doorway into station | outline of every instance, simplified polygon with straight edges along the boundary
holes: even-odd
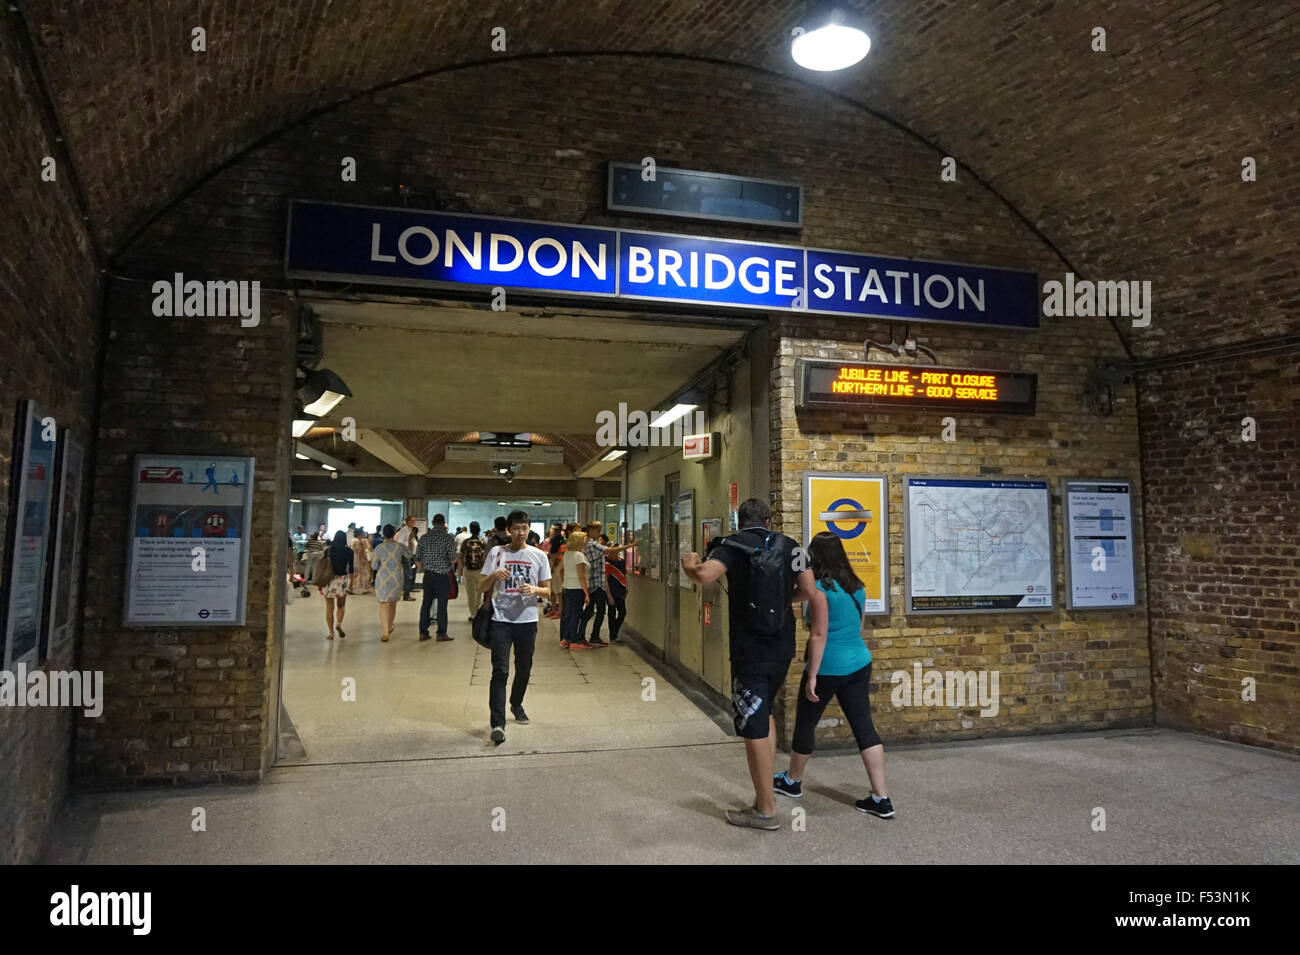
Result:
[[[460,303],[377,295],[362,297],[334,293],[308,296],[318,361],[349,394],[329,411],[303,412],[296,422],[288,525],[308,537],[325,525],[321,543],[299,540],[298,573],[340,532],[354,530],[351,591],[327,624],[325,599],[310,582],[296,586],[284,613],[278,765],[343,763],[713,743],[729,739],[729,717],[712,697],[663,662],[681,658],[683,609],[675,572],[677,544],[666,525],[625,555],[629,612],[622,644],[575,651],[561,647],[560,623],[540,603],[536,648],[524,703],[528,724],[508,720],[504,745],[490,740],[488,699],[492,655],[473,641],[463,575],[447,608],[447,641],[419,639],[424,577],[417,572],[409,600],[398,598],[392,637],[384,643],[376,593],[366,559],[376,535],[413,517],[417,536],[434,532],[437,517],[452,537],[476,524],[485,537],[496,519],[522,509],[542,543],[557,525],[598,523],[611,544],[619,544],[634,518],[628,483],[644,470],[659,492],[675,499],[677,483],[666,483],[655,468],[681,469],[681,446],[629,454],[629,435],[599,434],[600,415],[664,411],[704,375],[734,365],[759,321],[535,306],[499,312]],[[716,398],[691,418],[726,414]],[[437,630],[435,600],[429,630]]]

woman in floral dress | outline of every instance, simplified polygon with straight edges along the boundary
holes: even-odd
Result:
[[[402,598],[403,576],[402,556],[406,553],[406,549],[395,541],[396,529],[391,523],[383,526],[383,542],[373,550],[371,560],[376,574],[375,583],[382,632],[381,641],[388,642],[393,628],[397,602]]]

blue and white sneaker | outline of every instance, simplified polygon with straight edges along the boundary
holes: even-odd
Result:
[[[774,775],[774,789],[776,793],[782,794],[792,798],[800,798],[802,795],[802,785],[801,780],[797,781],[790,778],[788,771],[784,771]]]

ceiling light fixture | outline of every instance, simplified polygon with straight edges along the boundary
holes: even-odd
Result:
[[[697,408],[699,404],[689,403],[678,403],[668,410],[663,412],[648,424],[650,428],[665,428]]]
[[[618,459],[627,454],[627,449],[613,449],[601,458],[602,461],[613,461]]]
[[[352,393],[335,372],[325,369],[318,369],[307,374],[301,385],[297,388],[297,394],[302,403],[304,415],[318,417],[328,415],[342,400],[352,397]]]
[[[309,456],[304,454],[300,452],[295,452],[295,458],[302,460],[310,460]]]
[[[796,28],[791,45],[791,56],[797,64],[806,69],[822,72],[838,71],[849,67],[865,59],[871,45],[862,16],[842,0],[809,0],[805,15]]]
[[[300,438],[316,424],[315,418],[294,418],[292,426],[292,436],[295,438]]]

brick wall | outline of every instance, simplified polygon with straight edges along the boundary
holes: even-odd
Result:
[[[228,166],[174,207],[121,257],[118,269],[144,282],[179,271],[196,278],[258,279],[282,286],[285,215],[291,196],[395,206],[395,184],[453,211],[773,241],[771,231],[735,226],[612,216],[603,212],[606,162],[655,155],[661,163],[803,182],[808,196],[802,244],[1060,271],[1059,262],[993,195],[969,181],[940,184],[938,156],[907,134],[861,110],[793,82],[740,69],[687,61],[579,57],[496,64],[428,78],[369,96],[305,123]],[[290,399],[274,392],[274,368],[289,375],[288,353],[270,345],[274,324],[252,335],[151,318],[139,284],[114,283],[111,313],[119,335],[109,354],[104,453],[96,494],[108,501],[126,494],[126,463],[135,451],[184,450],[256,454],[264,476],[288,429],[276,430]],[[95,650],[126,693],[100,727],[87,726],[82,775],[97,780],[181,780],[254,769],[254,688],[266,684],[264,630],[133,633],[119,629],[121,579],[108,572],[91,598],[104,632]],[[922,431],[934,434],[935,420],[872,423],[873,442],[847,463],[896,471],[913,452],[927,470],[977,473],[981,464],[1053,477],[1068,471],[1138,478],[1135,408],[1127,395],[1113,419],[1094,419],[1082,412],[1082,377],[1094,356],[1119,353],[1113,333],[1101,323],[1079,321],[1030,334],[927,331],[948,361],[1033,369],[1043,374],[1040,416],[1010,425],[965,423],[957,446],[936,457],[919,448]],[[1057,614],[925,622],[910,628],[898,617],[876,640],[883,658],[967,659],[971,646],[990,646],[978,659],[1019,673],[1000,731],[1120,724],[1151,719],[1142,614],[1073,619]],[[878,324],[813,320],[785,329],[772,387],[783,396],[773,433],[772,460],[787,452],[791,467],[777,465],[772,477],[782,514],[794,514],[799,459],[789,429],[810,428],[805,441],[858,442],[865,421],[794,421],[784,375],[797,349],[834,349],[847,356],[867,334],[888,335]],[[218,679],[238,686],[234,704],[215,708],[196,662],[198,656],[235,660]],[[886,723],[893,736],[965,734],[954,720]],[[262,617],[270,564],[260,546],[251,577],[251,616]],[[258,485],[258,526],[275,526],[288,494]],[[98,540],[116,548],[125,529],[125,514],[107,514]],[[358,182],[340,180],[340,159],[357,159]],[[628,107],[651,96],[654,109]]]
[[[780,430],[773,447],[774,521],[794,537],[802,538],[802,479],[805,471],[884,473],[889,477],[890,615],[868,618],[868,642],[873,654],[874,719],[884,741],[950,739],[1137,725],[1151,722],[1150,664],[1145,610],[1073,612],[1066,609],[1062,521],[1058,484],[1061,477],[1111,476],[1132,479],[1139,529],[1142,499],[1137,434],[1137,410],[1132,388],[1120,390],[1113,417],[1098,417],[1085,410],[1082,398],[1086,371],[1099,355],[1117,356],[1115,335],[1098,320],[1047,321],[1034,333],[912,326],[948,365],[1038,372],[1037,413],[1032,417],[984,417],[956,414],[956,441],[941,441],[941,414],[794,410],[797,358],[862,359],[862,339],[888,340],[888,326],[821,317],[783,321],[781,344],[773,359],[773,427]],[[902,477],[921,475],[1030,476],[1048,479],[1052,489],[1056,609],[1049,612],[997,614],[905,615]],[[977,707],[891,706],[892,673],[920,662],[924,670],[998,671],[1000,704],[996,715],[980,716]],[[839,721],[819,732],[819,740],[848,744],[853,737],[837,706],[829,707],[825,719]],[[801,670],[797,664],[789,675],[784,710],[789,728]],[[1028,245],[1016,260],[1032,268],[1042,256]],[[903,228],[922,235],[927,226],[918,219]],[[800,656],[808,634],[800,627]]]
[[[0,18],[0,73],[7,79],[0,87],[0,164],[4,185],[0,209],[0,391],[0,526],[9,527],[15,415],[19,399],[33,399],[84,442],[88,442],[98,340],[95,306],[97,269],[65,169],[59,167],[56,182],[41,181],[41,159],[57,148],[36,107],[38,93],[7,16]],[[66,787],[73,714],[69,709],[0,707],[0,865],[36,860]],[[47,666],[56,670],[75,667],[77,639],[71,640]],[[9,554],[0,563],[8,574]]]
[[[1152,647],[1156,716],[1158,723],[1300,753],[1300,648],[1297,634],[1300,606],[1300,349],[1287,352],[1189,364],[1150,372],[1140,380],[1143,462],[1147,488]],[[1255,418],[1256,441],[1242,441],[1243,417]],[[1246,678],[1255,681],[1254,701],[1242,700]]]
[[[265,763],[264,745],[274,724],[279,649],[273,638],[282,603],[290,442],[293,325],[285,296],[263,293],[260,326],[244,329],[237,318],[155,318],[151,310],[153,296],[147,283],[111,280],[107,307],[114,334],[107,353],[94,492],[95,519],[87,542],[93,561],[86,582],[87,628],[85,663],[105,672],[105,707],[101,719],[79,719],[76,764],[78,785],[88,787],[258,779]],[[144,453],[254,456],[255,473],[245,627],[125,629],[122,624],[126,548],[133,528],[129,511],[133,456]],[[241,279],[241,274],[208,270],[202,278]]]

